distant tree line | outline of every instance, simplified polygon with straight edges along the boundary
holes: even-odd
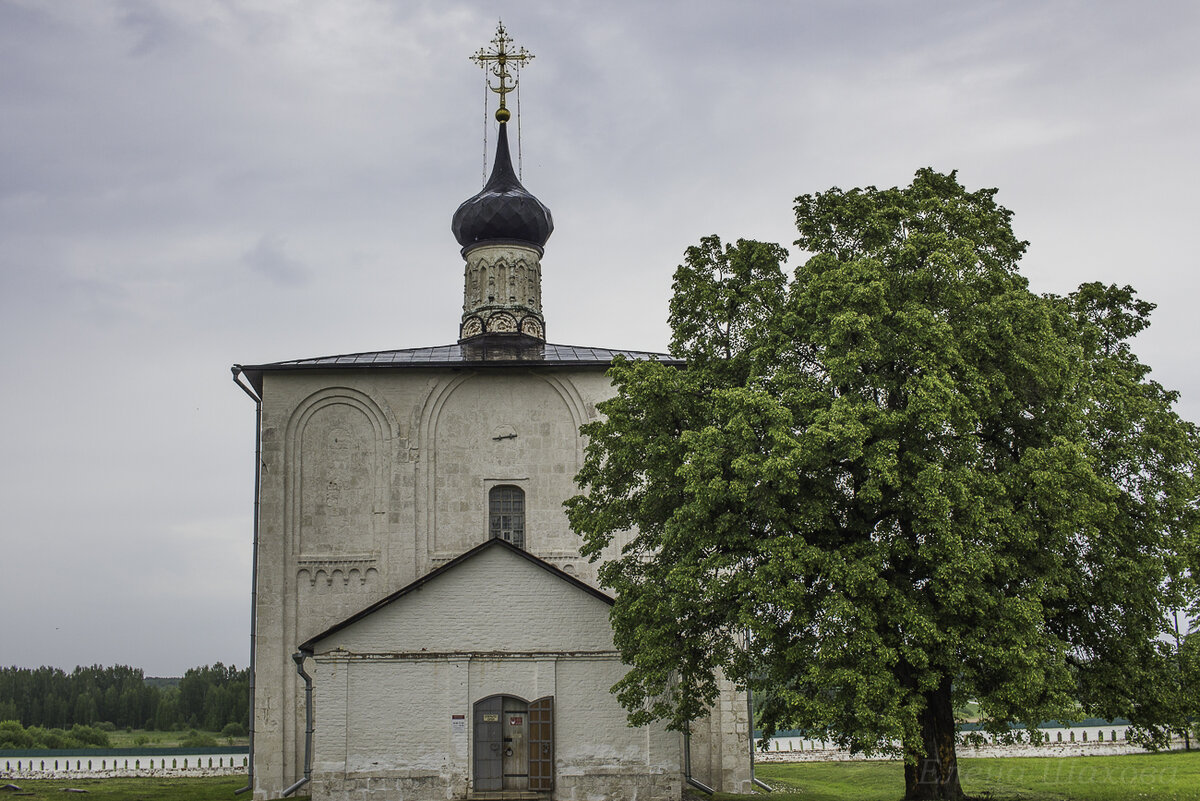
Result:
[[[221,732],[228,724],[248,727],[248,670],[218,664],[191,668],[178,680],[147,679],[141,669],[121,665],[77,667],[70,673],[51,667],[28,668],[10,667],[0,668],[0,721],[18,721],[23,727],[40,727],[66,730],[76,726],[121,729],[179,730],[196,729]]]

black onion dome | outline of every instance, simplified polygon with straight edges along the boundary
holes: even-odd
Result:
[[[452,231],[460,245],[465,249],[479,243],[490,241],[519,241],[533,244],[541,249],[554,229],[550,210],[522,186],[512,166],[505,125],[502,121],[499,127],[499,136],[494,167],[488,182],[480,192],[462,203],[453,216]]]

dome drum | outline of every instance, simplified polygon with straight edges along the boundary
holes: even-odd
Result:
[[[465,255],[464,278],[464,298],[460,330],[460,340],[483,334],[518,332],[544,339],[544,320],[542,313],[540,249],[526,242],[486,242],[471,248]]]

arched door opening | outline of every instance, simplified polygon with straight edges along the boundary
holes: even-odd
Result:
[[[549,696],[528,703],[517,696],[493,695],[474,704],[473,779],[473,792],[517,792],[524,791],[545,792],[553,789],[553,697]]]

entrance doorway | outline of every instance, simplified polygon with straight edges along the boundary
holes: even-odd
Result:
[[[480,700],[474,705],[473,788],[474,792],[545,792],[553,789],[553,697],[547,697],[528,702],[516,696],[496,695]]]

